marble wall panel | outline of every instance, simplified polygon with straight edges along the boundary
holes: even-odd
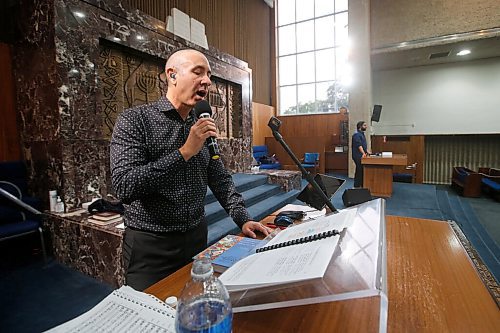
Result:
[[[28,167],[30,185],[29,187],[32,191],[34,195],[42,200],[44,206],[48,207],[48,191],[56,189],[59,190],[63,188],[63,181],[64,177],[61,163],[62,159],[61,143],[57,140],[53,141],[25,141],[23,144],[23,151]]]
[[[115,224],[106,226],[97,226],[86,222],[87,213],[77,216],[65,217],[55,214],[50,214],[45,216],[44,228],[48,230],[51,240],[53,254],[57,261],[76,269],[83,273],[108,283],[115,287],[119,287],[124,284],[124,271],[122,263],[122,251],[123,231],[119,229],[115,228]]]
[[[110,179],[109,162],[109,142],[105,140],[97,140],[93,141],[85,140],[75,140],[73,141],[63,141],[62,153],[63,171],[63,177],[64,181],[63,186],[64,200],[67,209],[80,207],[82,202],[87,202],[96,197],[104,197],[112,192],[106,179]]]
[[[189,46],[198,49],[206,54],[211,65],[213,75],[229,82],[240,89],[238,98],[231,98],[231,105],[239,114],[232,115],[231,134],[220,142],[225,164],[233,172],[243,172],[250,169],[251,159],[251,72],[246,63],[212,48],[205,50],[165,31],[164,23],[135,10],[131,11],[119,1],[42,0],[34,2],[21,0],[22,13],[18,20],[22,29],[24,37],[15,47],[14,57],[17,82],[17,99],[23,143],[35,186],[35,191],[45,197],[47,192],[54,187],[62,194],[67,207],[72,208],[98,194],[104,195],[112,192],[109,171],[109,131],[104,131],[103,83],[99,74],[102,45],[112,45],[119,49],[139,55],[164,59],[176,48]],[[29,163],[35,150],[38,160]]]

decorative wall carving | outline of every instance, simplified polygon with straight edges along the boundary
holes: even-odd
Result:
[[[81,0],[41,0],[34,2],[21,0],[21,13],[17,20],[24,35],[14,47],[14,72],[17,79],[16,94],[24,154],[31,168],[30,172],[32,188],[40,198],[46,199],[48,190],[57,189],[69,210],[98,195],[103,196],[113,193],[110,182],[109,157],[109,140],[116,117],[125,108],[157,99],[166,90],[158,76],[163,70],[164,61],[176,48],[188,46],[197,49],[206,55],[211,65],[214,82],[210,96],[222,137],[219,141],[223,163],[233,172],[243,172],[250,169],[252,132],[251,109],[251,71],[246,63],[212,48],[204,50],[166,31],[164,23],[127,7],[119,1]]]
[[[103,121],[103,135],[105,139],[110,139],[117,116],[124,110],[131,107],[155,101],[167,92],[165,82],[161,80],[159,73],[163,72],[164,61],[150,57],[145,54],[142,56],[130,53],[106,43],[101,43],[100,48],[98,68],[99,72],[99,78],[101,82],[101,98],[99,102],[101,106]]]

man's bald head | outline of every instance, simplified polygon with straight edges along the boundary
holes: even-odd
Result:
[[[168,69],[170,67],[179,67],[184,63],[188,61],[195,55],[200,55],[204,57],[204,55],[198,51],[197,50],[189,49],[182,49],[177,51],[176,51],[169,56],[166,63],[165,69]]]
[[[172,104],[179,110],[179,108],[187,110],[193,107],[196,102],[206,97],[208,93],[208,88],[211,84],[210,78],[211,74],[211,69],[208,60],[205,55],[198,51],[193,49],[182,49],[171,54],[166,63],[165,68],[168,84],[167,97]]]
[[[182,71],[197,61],[205,61],[208,65],[208,61],[205,56],[200,52],[196,50],[192,49],[181,49],[171,54],[167,60],[165,67],[165,72],[170,79],[172,74],[176,75],[177,71]]]

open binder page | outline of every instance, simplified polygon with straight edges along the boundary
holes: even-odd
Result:
[[[114,291],[93,308],[80,316],[48,331],[52,333],[59,332],[89,332],[144,332],[175,333],[175,310],[159,300],[155,297],[135,290],[127,286],[123,286],[119,289]]]
[[[323,276],[329,263],[338,241],[338,236],[333,236],[328,238],[308,243],[285,247],[263,252],[249,256],[239,261],[222,275],[221,274],[220,279],[229,290],[238,290],[268,286],[319,278]]]
[[[342,230],[351,224],[356,214],[356,210],[347,210],[342,212],[323,217],[291,227],[279,233],[270,241],[266,245],[263,252],[256,253],[239,261],[219,277],[230,291],[265,287],[271,285],[277,285],[315,279],[323,277],[338,243],[339,236],[331,231],[336,230]],[[297,241],[299,244],[291,244],[291,241]],[[325,238],[315,237],[322,234]]]
[[[262,288],[256,288],[250,287],[245,290],[229,290],[234,313],[291,306],[369,297],[377,297],[381,305],[380,309],[387,304],[386,299],[387,288],[386,283],[386,252],[385,229],[385,203],[383,199],[376,199],[357,206],[345,209],[336,214],[321,217],[313,221],[298,225],[280,232],[272,241],[279,244],[294,234],[299,235],[303,232],[302,228],[312,227],[316,228],[323,224],[328,225],[341,231],[340,235],[298,245],[299,246],[320,246],[320,242],[335,242],[335,248],[326,250],[321,264],[328,260],[323,276],[318,271],[312,272],[311,267],[306,268],[310,273],[311,279],[284,279],[279,283],[266,285],[263,277]],[[269,262],[262,261],[257,264],[256,272],[247,271],[247,274],[263,275]],[[273,258],[273,254],[276,250],[268,250],[257,254],[265,254]],[[295,246],[289,246],[278,249],[286,252]],[[254,278],[245,276],[240,279]]]

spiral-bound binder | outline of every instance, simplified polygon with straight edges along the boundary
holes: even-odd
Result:
[[[269,246],[266,246],[256,249],[256,253],[258,253],[279,248],[285,247],[293,245],[306,243],[338,235],[341,233],[336,229],[330,230],[320,233],[303,237],[297,239],[293,239],[285,242],[279,243],[274,244]]]
[[[229,291],[239,291],[311,280],[323,277],[340,239],[341,232],[338,231],[350,228],[356,214],[356,210],[348,209],[335,214],[325,216],[291,227],[279,232],[263,247],[256,249],[256,253],[246,257],[237,262],[222,274],[219,278]]]
[[[93,308],[87,312],[78,317],[52,329],[46,332],[96,332],[100,331],[107,332],[154,332],[171,333],[175,332],[175,310],[164,303],[154,296],[141,292],[139,292],[127,286],[122,286],[121,288],[114,291]]]

